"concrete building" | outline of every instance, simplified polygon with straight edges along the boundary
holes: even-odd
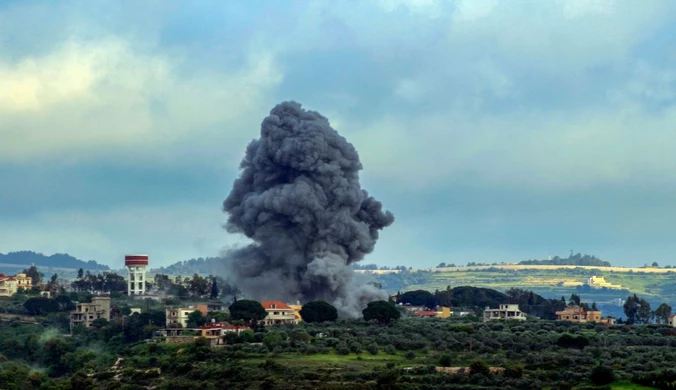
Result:
[[[103,318],[110,321],[110,297],[93,297],[91,303],[78,303],[74,311],[71,312],[70,323],[71,332],[74,327],[80,325],[89,328],[96,319]]]
[[[302,322],[302,317],[300,314],[300,310],[302,309],[302,305],[298,304],[294,305],[287,305],[292,309],[293,309],[294,314],[298,322]]]
[[[492,320],[508,319],[519,320],[526,320],[526,315],[520,311],[518,304],[500,304],[498,309],[491,309],[488,307],[485,308],[484,313],[484,322]]]
[[[556,319],[560,321],[569,321],[578,323],[593,322],[602,322],[602,312],[597,310],[590,310],[588,311],[579,306],[575,305],[569,305],[562,311],[556,311]]]
[[[177,327],[179,324],[181,328],[188,328],[188,319],[191,313],[195,311],[200,311],[204,317],[208,315],[208,307],[205,303],[201,305],[190,306],[186,308],[170,308],[166,309],[166,324],[167,328]]]
[[[222,338],[228,333],[234,333],[238,335],[243,331],[251,329],[245,326],[237,326],[226,323],[211,323],[200,327],[201,337],[209,339],[212,346],[217,345],[221,345],[225,344],[225,340]]]
[[[146,288],[146,269],[149,263],[149,259],[148,255],[125,255],[125,266],[128,270],[128,295],[140,295],[145,294]]]
[[[19,288],[23,288],[25,290],[30,290],[32,287],[32,278],[27,276],[26,274],[21,273],[13,276],[7,276],[3,274],[0,274],[0,296],[4,296],[8,297],[16,294]]]
[[[267,314],[263,321],[266,326],[268,325],[285,324],[285,323],[296,324],[298,323],[294,310],[291,307],[280,301],[264,301],[260,303],[266,311]]]
[[[593,275],[588,279],[586,284],[594,288],[603,288],[616,289],[620,289],[623,287],[620,285],[612,284],[606,281],[604,277],[601,276],[601,277]]]

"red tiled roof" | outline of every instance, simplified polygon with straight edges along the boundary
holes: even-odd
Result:
[[[209,324],[202,326],[199,327],[202,329],[223,329],[240,330],[249,329],[249,327],[245,326],[238,326],[222,323],[211,323],[213,324]]]
[[[293,309],[284,303],[280,301],[265,301],[261,302],[261,304],[266,310],[269,309],[273,309],[273,305],[275,306],[274,309],[284,309],[293,310]]]
[[[414,315],[420,317],[432,316],[436,316],[437,313],[434,311],[417,311],[419,312],[415,312]]]

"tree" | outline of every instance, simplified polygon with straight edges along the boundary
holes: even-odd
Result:
[[[597,302],[593,302],[591,308],[592,311],[598,311],[596,303]]]
[[[31,277],[31,279],[32,285],[36,287],[40,285],[43,277],[44,277],[44,274],[38,271],[37,267],[33,265],[31,265],[28,269],[24,269],[23,272],[25,274],[29,277]]]
[[[78,272],[77,273],[77,277],[78,279],[82,279],[83,277],[84,272],[82,268],[79,268]]]
[[[56,312],[60,309],[60,305],[56,300],[43,297],[35,297],[27,300],[24,304],[24,308],[32,315],[44,315],[49,313]]]
[[[623,306],[624,312],[627,319],[627,324],[634,324],[637,320],[637,314],[640,306],[639,303],[639,299],[635,293],[633,296],[629,296],[626,300]]]
[[[669,318],[671,315],[672,311],[672,307],[665,303],[663,303],[655,310],[654,315],[656,319],[659,323],[666,324],[669,322]]]
[[[212,280],[211,287],[210,298],[213,299],[217,299],[219,295],[219,292],[216,279],[215,278]]]
[[[415,290],[413,291],[409,291],[404,293],[399,296],[397,302],[399,303],[408,304],[416,306],[425,306],[431,308],[435,307],[435,296],[431,293],[427,291],[423,290]]]
[[[469,366],[470,375],[478,375],[476,374],[489,375],[490,373],[490,369],[488,365],[484,362],[480,360],[476,360],[476,361],[471,362]]]
[[[373,320],[377,320],[381,324],[386,324],[393,320],[396,320],[400,318],[401,314],[393,304],[380,300],[382,301],[375,301],[368,303],[367,307],[362,311],[364,320],[368,321]]]
[[[335,321],[338,316],[336,308],[327,302],[323,301],[313,301],[307,303],[301,308],[300,313],[303,321],[310,323],[316,322]]]
[[[189,314],[188,319],[188,328],[196,328],[203,325],[207,322],[207,319],[202,315],[201,311],[197,310],[196,310]]]
[[[653,262],[652,265],[652,267],[657,267],[658,269],[659,265],[657,262]]]
[[[229,308],[231,320],[243,320],[249,322],[253,320],[259,321],[266,317],[267,313],[263,307],[259,302],[251,300],[239,300],[231,304]]]
[[[636,320],[638,323],[645,324],[649,323],[651,321],[653,313],[652,313],[650,304],[644,299],[640,299],[639,304],[638,311],[636,316]]]
[[[581,301],[580,297],[576,294],[573,293],[570,298],[569,303],[569,304],[573,305],[577,305],[579,306]]]
[[[280,345],[283,341],[283,340],[280,334],[276,332],[269,332],[264,336],[263,341],[264,345],[270,350],[272,351],[276,346]]]
[[[614,381],[614,372],[612,368],[605,366],[601,365],[597,365],[592,371],[590,375],[590,379],[593,384],[599,386],[608,385]]]

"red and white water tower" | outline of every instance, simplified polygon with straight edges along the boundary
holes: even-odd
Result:
[[[128,270],[128,295],[132,295],[145,294],[146,288],[146,268],[149,263],[149,255],[140,255],[125,255],[125,266]]]

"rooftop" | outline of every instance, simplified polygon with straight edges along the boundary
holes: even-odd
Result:
[[[269,309],[286,309],[291,310],[293,309],[286,304],[280,301],[264,301],[260,303],[262,305],[264,309],[268,310]]]

